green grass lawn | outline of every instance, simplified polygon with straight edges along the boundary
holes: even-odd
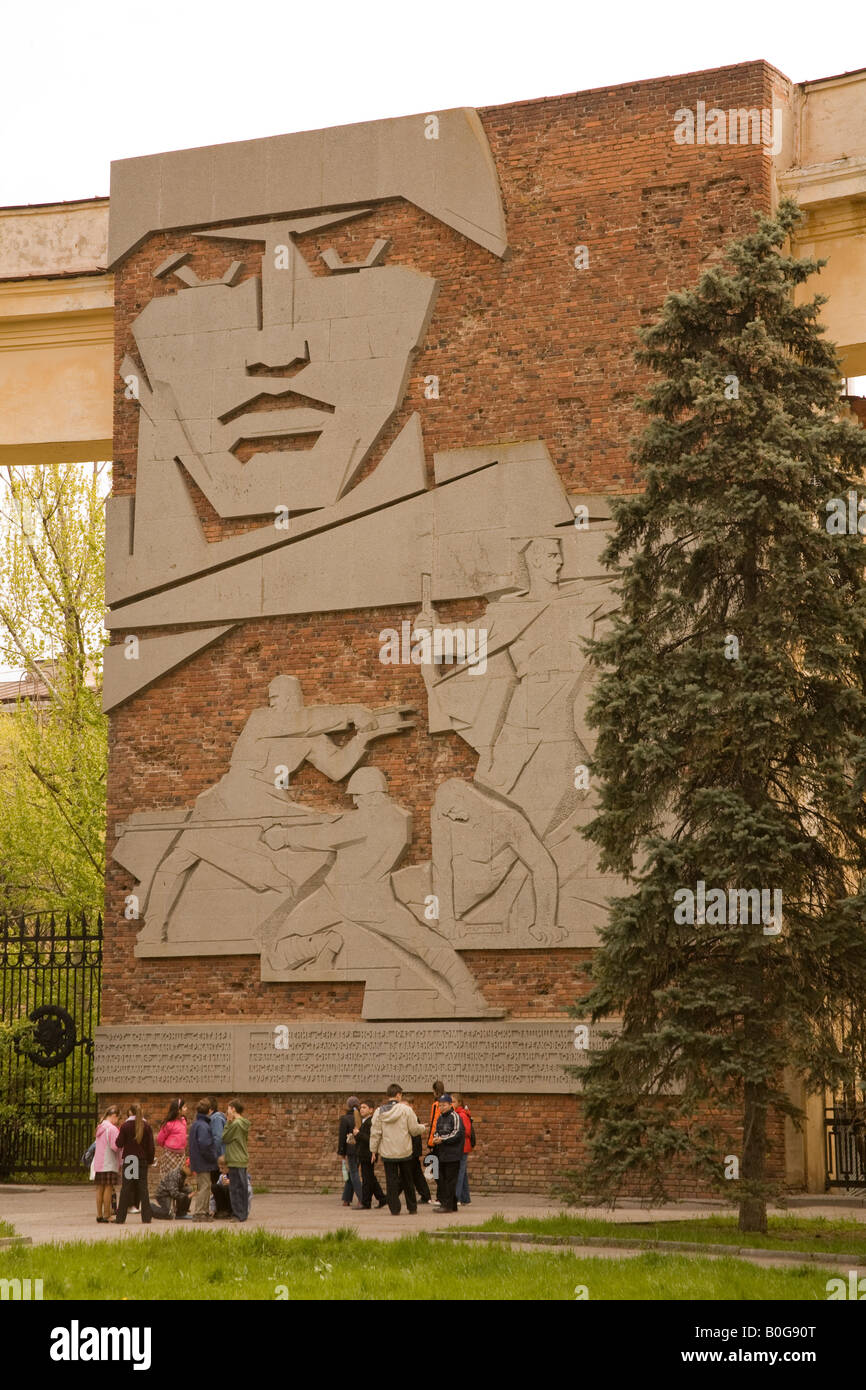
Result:
[[[705,1259],[647,1253],[621,1260],[599,1259],[568,1251],[516,1252],[504,1244],[462,1244],[437,1241],[425,1234],[388,1243],[362,1239],[349,1229],[321,1237],[287,1238],[262,1231],[244,1232],[181,1229],[111,1242],[73,1242],[0,1251],[0,1278],[41,1278],[44,1300],[273,1300],[283,1285],[289,1299],[318,1300],[574,1301],[576,1286],[585,1286],[590,1300],[826,1300],[828,1272],[812,1268],[764,1269],[736,1259]]]
[[[11,1224],[4,1220],[0,1219],[0,1238],[5,1237],[11,1237],[17,1234],[14,1227]]]
[[[616,1223],[609,1220],[562,1215],[550,1218],[509,1220],[498,1214],[481,1224],[461,1228],[495,1232],[523,1232],[553,1236],[586,1236],[654,1240],[683,1241],[768,1249],[860,1254],[866,1256],[866,1222],[850,1219],[798,1218],[793,1215],[769,1217],[767,1235],[741,1233],[737,1227],[737,1218],[731,1214],[666,1221]]]

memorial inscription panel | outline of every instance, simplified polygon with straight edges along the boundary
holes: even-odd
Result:
[[[231,1087],[234,1051],[235,1029],[227,1026],[174,1027],[168,1025],[137,1027],[97,1027],[95,1039],[94,1088],[98,1094],[108,1090],[137,1091],[173,1091],[178,1094],[193,1081],[202,1089],[223,1089]]]
[[[424,1025],[302,1024],[263,1023],[220,1027],[101,1027],[96,1032],[95,1088],[98,1092],[196,1089],[250,1093],[367,1091],[378,1097],[392,1080],[398,1080],[409,1091],[428,1091],[433,1074],[447,1076],[449,1086],[472,1093],[570,1093],[580,1090],[580,1081],[565,1069],[581,1064],[587,1053],[575,1047],[576,1023],[557,1020],[477,1025],[428,1024]],[[591,1045],[598,1045],[597,1037],[590,1035]]]

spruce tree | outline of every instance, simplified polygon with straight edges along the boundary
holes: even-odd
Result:
[[[594,985],[580,1015],[623,1021],[605,1050],[591,1053],[583,1070],[587,1149],[580,1190],[611,1196],[635,1187],[662,1199],[681,1190],[683,1165],[712,1176],[738,1201],[741,1230],[766,1230],[769,1127],[774,1117],[800,1115],[784,1088],[783,1070],[790,1066],[813,1087],[835,1088],[849,1080],[839,1016],[866,1008],[866,555],[861,535],[842,528],[838,499],[866,496],[866,435],[840,399],[840,362],[817,321],[823,296],[796,305],[794,291],[824,263],[790,256],[787,238],[803,214],[787,199],[686,291],[668,295],[656,324],[642,330],[638,359],[661,375],[638,403],[649,420],[633,451],[642,493],[614,501],[614,528],[604,559],[615,575],[622,606],[589,653],[599,672],[589,715],[598,735],[592,768],[599,809],[586,834],[599,846],[601,866],[626,877],[630,893],[614,900],[593,964]],[[782,920],[728,920],[744,902],[732,890],[782,891]],[[684,891],[700,884],[722,892],[690,923]],[[740,1153],[721,1140],[724,1114],[743,1115]]]

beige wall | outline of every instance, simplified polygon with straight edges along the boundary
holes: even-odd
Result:
[[[0,209],[0,280],[62,274],[81,274],[104,268],[107,263],[108,198],[71,203],[50,204]]]
[[[790,1098],[803,1112],[803,1118],[798,1126],[789,1119],[785,1119],[785,1159],[786,1183],[789,1189],[803,1189],[811,1193],[823,1193],[826,1189],[826,1164],[825,1099],[822,1094],[808,1091],[800,1078],[788,1070],[785,1075],[785,1088]]]
[[[802,85],[799,128],[800,150],[799,162],[804,166],[845,159],[852,161],[858,158],[866,158],[866,72],[859,71]]]
[[[77,461],[111,458],[113,346],[113,277],[105,273],[108,199],[78,203],[0,210],[0,464]]]
[[[777,162],[778,193],[794,196],[808,215],[796,243],[796,252],[828,259],[818,281],[804,287],[800,298],[808,298],[818,289],[830,299],[821,314],[830,338],[840,346],[845,376],[866,375],[866,70],[802,85],[795,91],[793,139]]]

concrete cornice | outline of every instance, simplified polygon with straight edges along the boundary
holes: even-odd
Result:
[[[111,461],[113,456],[113,442],[110,437],[92,438],[87,437],[80,440],[49,440],[30,444],[6,445],[0,441],[0,466],[9,467],[39,466],[58,463],[90,463],[94,461]]]
[[[838,242],[838,240],[866,235],[866,199],[854,197],[825,204],[816,204],[808,210],[805,222],[795,233],[794,240],[798,245],[805,242],[816,243],[824,241]]]
[[[13,281],[0,283],[0,351],[25,351],[40,348],[68,348],[113,344],[113,275],[98,277],[88,276],[50,280]]]
[[[110,307],[74,313],[61,313],[54,315],[36,315],[22,318],[0,317],[0,352],[48,347],[70,347],[113,344],[113,314]]]
[[[826,163],[791,169],[778,176],[778,184],[781,192],[796,198],[799,204],[805,208],[832,201],[866,196],[866,156],[852,159],[847,158]]]
[[[825,90],[835,87],[839,87],[861,83],[866,79],[866,67],[849,72],[828,77],[808,81],[798,84],[801,90],[807,93],[814,90]]]
[[[113,372],[113,276],[83,271],[79,274],[47,278],[8,279],[0,282],[0,444],[0,463],[14,465],[81,462],[111,458],[111,436]]]
[[[43,215],[54,212],[60,213],[84,211],[95,208],[106,207],[109,201],[108,195],[90,198],[63,200],[52,202],[0,206],[0,216],[4,217],[13,215],[23,216],[28,215]]]
[[[108,273],[98,277],[91,275],[53,279],[40,278],[0,281],[0,318],[21,318],[49,314],[74,314],[97,309],[113,309],[114,277]]]

